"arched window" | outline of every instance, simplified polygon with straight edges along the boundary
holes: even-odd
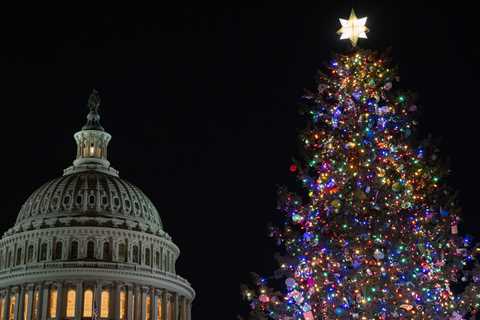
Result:
[[[155,264],[158,269],[160,266],[160,254],[157,250],[155,253]]]
[[[151,296],[148,294],[146,297],[146,302],[145,300],[146,308],[146,319],[144,320],[152,320],[151,317]]]
[[[87,258],[93,259],[95,256],[95,251],[94,253],[95,248],[94,243],[93,241],[89,241],[87,244]]]
[[[47,258],[47,243],[43,243],[41,244],[40,255],[40,261],[45,261]]]
[[[103,318],[108,318],[109,316],[109,307],[110,297],[110,293],[107,289],[103,289],[101,295],[101,302],[100,317]]]
[[[66,317],[71,318],[75,317],[75,313],[76,297],[76,290],[72,288],[69,288],[67,292],[67,300],[66,313]]]
[[[139,251],[138,246],[134,245],[132,251],[132,259],[133,263],[139,263]]]
[[[34,247],[33,245],[29,245],[27,251],[27,263],[29,263],[33,261],[33,253]]]
[[[92,317],[93,313],[93,292],[91,289],[87,289],[84,293],[83,313],[83,317]]]
[[[22,256],[22,248],[18,248],[17,251],[16,261],[15,265],[19,265],[21,264]]]
[[[17,295],[13,294],[10,296],[10,300],[8,314],[8,319],[10,320],[14,320],[15,316],[15,310],[16,300],[16,296]]]
[[[72,241],[70,251],[70,259],[78,259],[78,241]]]
[[[25,291],[24,296],[23,306],[28,306],[30,296],[29,298],[29,295],[27,291],[26,293]],[[24,312],[23,317],[24,318],[22,319],[27,320],[27,314],[28,308],[26,307],[22,308],[24,309],[23,314]]]
[[[57,289],[55,288],[51,288],[50,292],[49,301],[49,314],[50,318],[54,318],[56,317],[57,303]]]
[[[151,265],[150,249],[148,248],[146,248],[145,251],[145,264],[149,266]]]
[[[121,262],[125,262],[127,261],[127,257],[126,246],[124,243],[120,243],[118,246],[118,260]]]
[[[55,244],[54,259],[57,260],[61,259],[62,258],[62,254],[63,244],[61,241],[57,241]]]
[[[120,308],[119,316],[120,320],[126,320],[126,316],[127,304],[126,306],[127,300],[125,288],[120,291],[120,300],[119,304]]]
[[[157,296],[156,300],[157,314],[157,319],[155,320],[162,320],[162,301],[160,296]]]
[[[111,260],[111,253],[110,246],[109,242],[104,242],[103,247],[103,259],[109,261]]]

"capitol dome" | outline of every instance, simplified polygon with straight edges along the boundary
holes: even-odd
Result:
[[[63,175],[46,183],[32,193],[21,207],[15,225],[4,234],[0,241],[0,320],[96,319],[147,320],[191,320],[191,304],[195,294],[188,281],[176,274],[175,264],[180,252],[164,229],[161,219],[151,200],[137,187],[122,179],[107,159],[107,148],[111,137],[100,124],[98,109],[100,100],[95,90],[89,98],[89,112],[85,126],[74,135],[77,145],[77,154],[72,166],[65,169]]]

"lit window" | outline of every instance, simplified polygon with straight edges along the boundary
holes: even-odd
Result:
[[[160,296],[158,296],[156,300],[157,314],[157,319],[155,320],[162,320],[162,301]]]
[[[126,304],[127,300],[126,297],[126,293],[124,289],[123,288],[120,292],[120,320],[125,320],[126,318]]]
[[[147,295],[146,298],[146,320],[151,320],[151,299],[150,295]]]
[[[108,318],[109,314],[109,298],[110,294],[108,290],[107,291],[106,289],[102,291],[101,296],[101,304],[100,317],[103,318]]]
[[[15,295],[11,295],[10,297],[9,310],[9,314],[8,319],[10,320],[14,320],[15,312],[14,312],[16,301],[16,297]]]
[[[23,303],[24,309],[23,307],[24,311],[24,317],[23,315],[24,320],[27,320],[28,306],[27,308],[29,301],[29,295],[27,291],[24,295],[24,305]]]
[[[38,312],[39,294],[39,289],[36,289],[34,295],[32,309],[33,307],[32,316],[32,320],[38,320]]]
[[[75,313],[76,297],[76,290],[74,289],[69,289],[67,292],[67,299],[66,316],[71,318],[75,317]]]
[[[91,289],[87,289],[84,293],[84,300],[83,313],[83,317],[92,317],[93,311],[92,313],[93,307],[93,292]]]
[[[49,314],[51,318],[55,318],[56,317],[57,301],[57,290],[56,288],[52,288],[50,291],[49,308]]]

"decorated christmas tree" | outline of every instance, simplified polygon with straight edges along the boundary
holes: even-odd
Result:
[[[284,215],[284,225],[271,230],[282,251],[279,270],[271,278],[257,277],[257,288],[245,288],[244,295],[250,302],[252,319],[464,319],[474,314],[480,302],[479,290],[480,274],[476,263],[478,251],[472,244],[472,239],[458,234],[459,211],[454,192],[446,186],[445,178],[448,172],[439,160],[438,151],[432,143],[415,137],[417,107],[412,93],[397,89],[399,78],[396,70],[390,63],[388,56],[355,47],[359,38],[366,38],[366,18],[358,19],[353,11],[348,20],[341,19],[341,39],[350,39],[353,48],[335,56],[318,76],[318,88],[313,92],[308,92],[301,98],[308,124],[301,134],[303,157],[289,168],[298,178],[305,192],[295,193],[282,189],[279,193],[279,209]]]

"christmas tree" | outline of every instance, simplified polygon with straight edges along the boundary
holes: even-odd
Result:
[[[284,226],[271,229],[284,253],[279,259],[280,267],[273,278],[282,282],[277,291],[272,288],[271,281],[261,277],[257,278],[257,288],[243,290],[252,308],[252,319],[460,319],[475,312],[480,302],[478,285],[480,274],[476,265],[476,256],[479,250],[473,247],[471,237],[461,237],[458,233],[459,211],[454,192],[447,187],[445,179],[448,172],[438,159],[438,151],[430,141],[420,141],[414,137],[417,108],[413,94],[396,89],[399,80],[397,72],[387,57],[376,52],[355,48],[358,38],[366,38],[365,18],[358,20],[353,11],[349,20],[342,20],[342,38],[351,39],[353,48],[347,52],[336,55],[318,76],[318,89],[314,92],[308,92],[301,98],[308,124],[300,137],[304,158],[291,165],[290,170],[296,174],[305,192],[295,193],[282,189],[279,193],[279,208],[284,215]]]

